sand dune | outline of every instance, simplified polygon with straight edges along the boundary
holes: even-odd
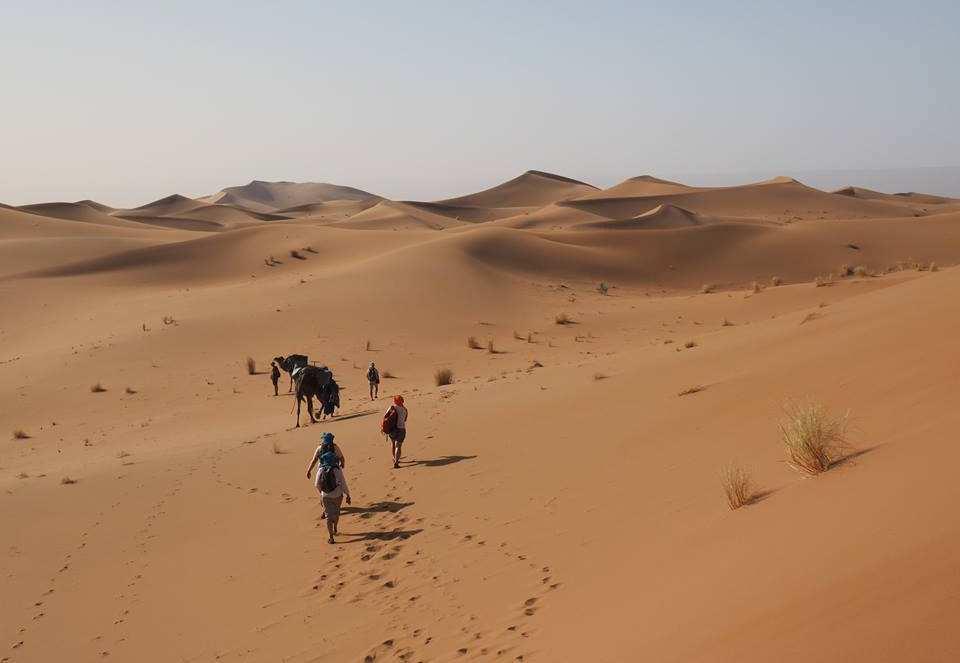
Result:
[[[114,214],[122,218],[151,217],[159,217],[180,214],[204,205],[204,202],[177,194],[173,194],[138,207],[129,209],[115,211]]]
[[[518,177],[486,190],[468,195],[437,201],[439,204],[462,207],[510,208],[514,207],[537,207],[587,194],[597,189],[591,185],[561,176],[531,169]]]
[[[307,183],[254,181],[246,185],[226,188],[215,194],[203,198],[205,202],[240,206],[256,211],[269,212],[303,205],[341,200],[354,201],[368,201],[380,199],[376,195],[354,188],[325,183]]]
[[[84,202],[71,203],[63,202],[48,203],[25,205],[18,208],[23,211],[45,217],[122,227],[131,225],[128,221],[109,215],[110,209],[103,206],[95,207]]]
[[[644,176],[601,192],[564,178],[531,173],[489,191],[436,204],[352,199],[294,204],[277,213],[174,196],[140,208],[133,221],[89,222],[104,211],[83,203],[0,210],[0,394],[1,529],[5,534],[0,630],[11,663],[58,660],[337,661],[520,659],[527,661],[943,661],[960,657],[954,617],[960,585],[955,569],[960,529],[944,506],[956,502],[956,337],[960,327],[960,213],[950,205],[820,192],[785,179],[723,189],[693,189]],[[851,456],[818,477],[804,479],[785,464],[776,425],[786,398],[812,397],[839,413],[852,410]],[[276,397],[265,373],[270,357],[299,351],[332,367],[343,388],[341,417],[295,429],[289,396]],[[328,544],[315,489],[302,474],[322,430],[334,432],[345,454],[353,504],[344,509],[336,545]],[[394,470],[378,427],[381,414],[393,394],[404,393],[411,412],[403,464]],[[718,479],[719,469],[733,460],[750,469],[762,499],[737,511],[728,510]],[[378,402],[370,403],[363,372],[371,360],[388,372]],[[437,388],[433,373],[453,369],[454,384]],[[210,232],[155,227],[191,223]],[[860,264],[862,276],[838,274]],[[247,374],[246,357],[262,372]]]
[[[675,205],[694,212],[722,216],[757,218],[771,221],[788,222],[803,220],[898,217],[903,215],[903,207],[881,201],[863,200],[826,193],[806,186],[788,178],[778,178],[769,181],[755,184],[664,195],[640,196],[564,201],[562,205],[612,219],[631,218],[665,203]]]

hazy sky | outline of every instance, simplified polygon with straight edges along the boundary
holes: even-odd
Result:
[[[758,172],[773,175],[816,169],[862,169],[960,165],[960,1],[923,1],[808,2],[677,2],[275,2],[48,2],[44,0],[0,0],[0,201],[12,204],[91,197],[115,205],[138,204],[174,192],[196,195],[256,179],[331,181],[398,198],[437,198],[483,188],[535,167],[604,185],[638,174]]]

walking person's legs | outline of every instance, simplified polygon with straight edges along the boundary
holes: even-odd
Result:
[[[337,532],[339,518],[341,506],[343,499],[343,495],[335,498],[325,497],[322,499],[327,517],[327,528],[329,536],[328,543],[335,543],[334,536]]]

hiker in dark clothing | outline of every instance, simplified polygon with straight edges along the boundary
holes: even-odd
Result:
[[[338,455],[332,434],[328,433],[324,435],[323,441],[314,453],[306,473],[307,478],[310,479],[313,468],[319,464],[319,468],[315,480],[315,485],[321,496],[329,536],[328,543],[335,543],[334,536],[338,530],[338,523],[342,502],[345,496],[347,504],[351,504],[351,498],[342,468],[343,460],[342,453]]]
[[[378,370],[375,366],[374,362],[371,362],[367,374],[367,378],[369,383],[370,395],[371,400],[375,400],[378,396],[378,393],[380,381],[380,375]]]
[[[278,394],[278,385],[281,373],[280,370],[275,361],[271,363],[271,374],[270,374],[276,397]]]

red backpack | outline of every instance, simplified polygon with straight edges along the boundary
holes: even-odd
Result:
[[[388,435],[394,432],[397,427],[398,414],[394,406],[391,406],[384,416],[382,421],[381,428],[382,433]]]

